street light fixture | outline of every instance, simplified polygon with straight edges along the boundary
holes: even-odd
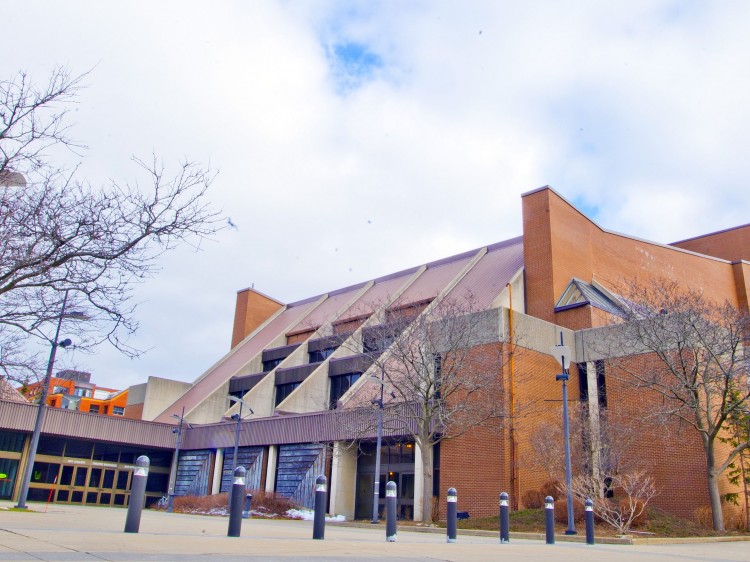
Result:
[[[563,336],[561,331],[560,336],[560,344],[551,347],[551,354],[555,357],[562,368],[562,373],[555,376],[557,381],[562,381],[563,418],[564,440],[565,470],[567,505],[567,520],[568,526],[565,532],[566,535],[573,535],[577,534],[575,527],[573,506],[572,483],[572,477],[569,430],[568,399],[567,384],[569,377],[569,371],[571,356],[571,352],[568,346],[563,345]]]
[[[379,399],[372,399],[371,403],[378,406],[377,428],[376,451],[376,458],[374,482],[373,497],[372,524],[377,524],[379,520],[380,475],[382,438],[383,426],[384,390],[386,383],[384,379],[385,375],[385,369],[381,368],[381,378],[370,375],[367,379],[380,385],[380,395]]]
[[[242,420],[242,409],[244,405],[251,415],[255,413],[246,402],[241,398],[236,396],[230,395],[229,397],[230,401],[239,404],[239,412],[232,415],[231,419],[236,421],[235,434],[235,438],[233,455],[232,470],[231,474],[233,475],[237,467],[240,424]],[[229,493],[229,502],[231,506],[231,500],[232,486],[230,486]]]
[[[184,405],[181,414],[172,414],[172,417],[179,420],[177,428],[172,430],[176,435],[175,457],[173,470],[171,475],[168,493],[167,512],[169,513],[173,512],[174,491],[175,489],[179,460],[179,455],[182,435],[184,431],[183,426],[185,424],[187,425],[187,429],[193,429],[190,424],[185,422],[184,414],[185,410]]]
[[[54,339],[50,340],[51,348],[45,375],[40,394],[37,413],[24,471],[18,503],[16,507],[20,509],[27,509],[26,503],[32,474],[46,408],[46,401],[58,347],[67,348],[72,346],[72,340],[67,338],[59,342],[60,333],[63,319],[88,320],[88,316],[79,311],[66,312],[66,307],[69,293],[66,289],[55,333]]]

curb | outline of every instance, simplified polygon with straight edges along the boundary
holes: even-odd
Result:
[[[613,537],[609,536],[595,537],[596,544],[626,545],[692,544],[730,542],[750,542],[750,536],[685,537],[661,537],[645,538],[629,536]],[[399,532],[407,532],[437,534],[444,534],[448,531],[442,527],[399,526]],[[510,539],[546,541],[545,533],[531,532],[510,532]],[[499,537],[499,531],[493,531],[469,529],[458,529],[458,535],[486,537]],[[379,524],[352,522],[326,522],[327,525],[358,528],[371,528],[379,526],[385,527],[384,522]],[[555,542],[564,542],[585,543],[585,534],[573,535],[559,534],[555,533]]]

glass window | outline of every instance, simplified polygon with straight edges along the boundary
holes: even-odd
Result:
[[[91,404],[89,407],[89,412],[97,414],[100,413],[100,406],[95,404]]]
[[[74,486],[85,486],[88,474],[88,468],[82,467],[78,467],[75,474],[75,479]]]
[[[338,401],[360,377],[362,373],[350,373],[329,378],[331,382],[329,409],[336,409]]]
[[[118,406],[113,406],[112,410],[112,414],[114,415],[123,416],[124,414],[124,407]]]
[[[68,440],[65,452],[65,456],[69,457],[87,459],[91,459],[93,448],[93,443],[79,440]]]
[[[324,349],[311,352],[308,353],[309,357],[309,363],[314,363],[323,361],[331,355],[337,349],[334,347]]]
[[[118,472],[117,480],[117,484],[116,488],[122,490],[127,490],[128,486],[129,472],[124,470]]]
[[[146,491],[151,492],[162,492],[166,493],[168,486],[169,474],[152,472],[149,472],[147,479],[146,486]]]
[[[60,502],[67,502],[69,498],[69,491],[67,490],[58,490],[57,495],[57,501]]]
[[[62,486],[67,486],[71,485],[73,472],[75,467],[68,465],[62,467],[62,471],[60,480],[59,484]]]
[[[57,437],[45,436],[41,436],[38,443],[37,454],[56,456],[62,456],[65,443],[65,439]]]
[[[120,447],[110,444],[96,443],[94,447],[93,460],[113,462],[118,462],[119,459]]]
[[[299,381],[294,383],[282,384],[276,386],[276,391],[275,406],[277,406],[292,393],[295,389],[299,387],[301,383]]]
[[[0,431],[0,450],[12,452],[21,452],[23,447],[24,435],[20,433],[5,431]]]
[[[60,469],[60,465],[56,463],[35,462],[33,471],[32,472],[31,483],[54,483],[58,475]]]
[[[287,358],[285,357],[281,358],[267,361],[263,361],[263,372],[267,372],[272,370],[276,367]]]

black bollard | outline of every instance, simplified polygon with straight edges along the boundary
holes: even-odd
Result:
[[[319,475],[316,480],[314,511],[313,538],[315,540],[324,540],[325,524],[325,515],[327,488],[327,480],[325,476]]]
[[[397,526],[396,520],[397,494],[397,484],[393,481],[388,481],[386,485],[386,496],[385,500],[386,506],[386,536],[387,542],[396,542]]]
[[[242,517],[245,518],[250,518],[250,509],[251,501],[253,497],[252,494],[246,494],[245,504],[244,509],[242,513]]]
[[[509,543],[509,495],[505,492],[500,493],[500,543]]]
[[[545,522],[546,540],[546,544],[555,544],[554,527],[554,498],[548,495],[545,499]]]
[[[457,538],[457,492],[455,488],[449,488],[447,494],[447,543],[455,543]]]
[[[245,481],[246,471],[244,467],[239,466],[235,469],[231,497],[231,501],[229,519],[228,532],[227,536],[232,537],[239,537],[241,532],[242,514],[242,510],[245,493]]]
[[[593,501],[590,499],[585,499],[585,518],[586,540],[586,544],[592,545],[595,544],[594,535],[594,518]]]
[[[131,533],[138,533],[142,511],[145,501],[145,496],[146,484],[150,462],[148,456],[142,455],[136,459],[136,466],[132,477],[131,490],[124,532]]]

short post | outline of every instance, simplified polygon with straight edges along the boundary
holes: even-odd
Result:
[[[545,522],[546,540],[546,544],[555,544],[554,527],[554,498],[551,496],[547,496],[545,499]]]
[[[396,542],[397,526],[396,520],[397,486],[394,481],[388,481],[386,485],[386,496],[385,500],[386,506],[386,536],[387,542]]]
[[[313,540],[324,540],[325,524],[325,515],[327,488],[327,478],[323,475],[319,475],[316,480],[314,507]]]
[[[457,538],[457,489],[450,487],[447,492],[447,543],[455,543]]]
[[[509,543],[509,495],[505,492],[500,493],[500,543]]]
[[[146,484],[150,462],[149,457],[142,455],[136,459],[136,465],[132,479],[131,490],[124,532],[129,533],[138,533],[142,511],[145,501],[145,496]]]
[[[593,502],[590,498],[585,500],[585,520],[586,540],[586,544],[592,545],[595,544],[594,535],[594,517]]]
[[[244,518],[250,518],[250,509],[251,501],[253,497],[252,494],[246,494],[245,506],[241,516]]]
[[[232,537],[239,537],[241,532],[242,514],[242,509],[244,501],[245,487],[245,481],[246,471],[244,467],[239,466],[234,469],[231,501],[229,519],[228,532],[227,536]]]

